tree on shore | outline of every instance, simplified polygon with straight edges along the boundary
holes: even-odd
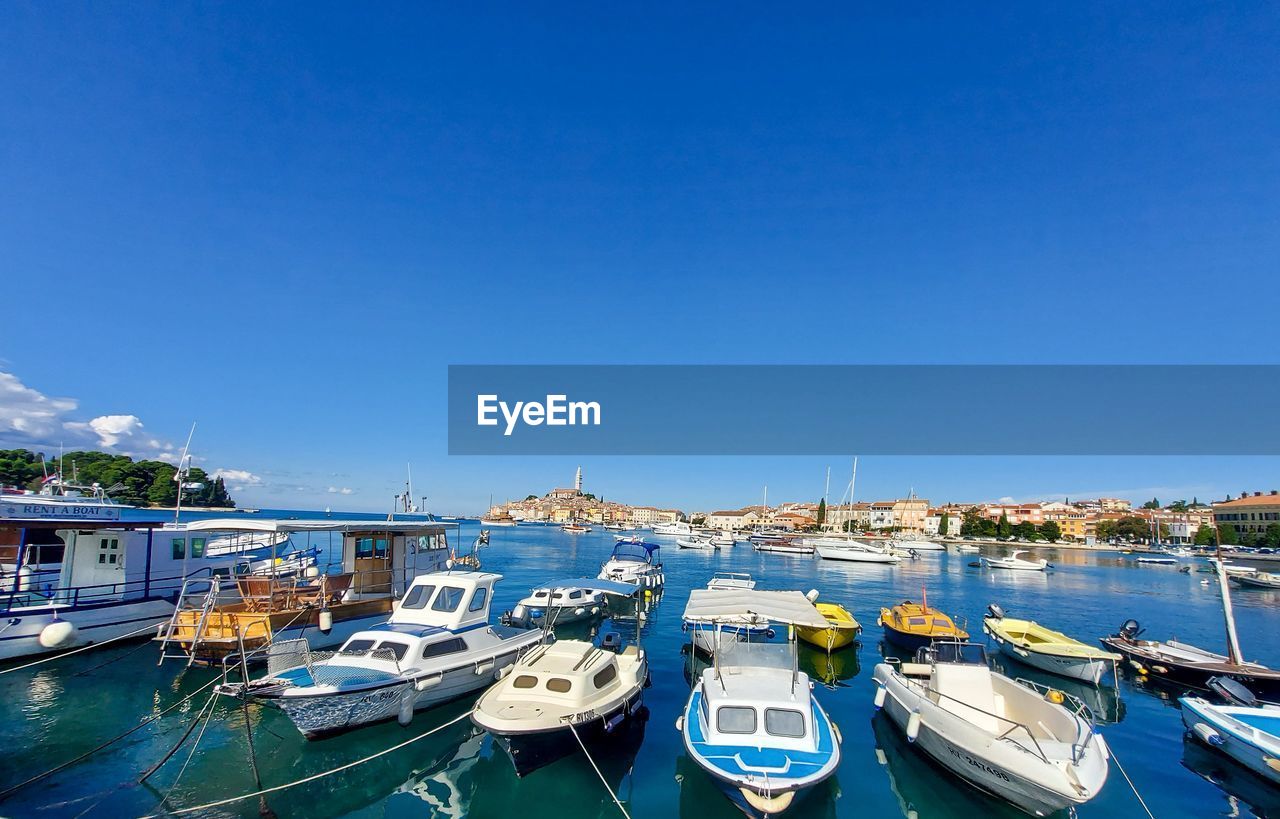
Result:
[[[1055,521],[1047,521],[1040,526],[1040,534],[1046,539],[1050,541],[1055,541],[1061,538],[1061,530],[1059,524]]]
[[[1266,547],[1280,547],[1280,523],[1272,523],[1266,527],[1264,538]]]
[[[1006,512],[1002,512],[996,527],[996,533],[999,538],[1006,538],[1011,536],[1013,529],[1010,523]]]
[[[1013,527],[1013,534],[1018,537],[1027,540],[1034,540],[1039,536],[1035,525],[1029,521],[1023,521]]]
[[[1158,499],[1153,497],[1153,499],[1145,503],[1141,508],[1146,509],[1156,510],[1162,508]]]
[[[1215,536],[1214,530],[1211,526],[1202,524],[1198,529],[1194,537],[1194,544],[1198,546],[1206,546],[1214,544]]]
[[[817,510],[816,516],[817,524],[820,526],[825,523],[827,512],[825,498],[820,500]]]
[[[949,517],[948,513],[944,512],[941,517],[938,531],[940,536],[947,536],[949,533]]]
[[[65,453],[59,461],[50,460],[45,464],[40,453],[21,450],[0,450],[0,483],[34,491],[39,489],[47,471],[51,475],[60,469],[64,480],[86,486],[97,484],[113,499],[121,503],[140,506],[153,505],[172,506],[177,502],[178,484],[172,479],[177,469],[171,464],[153,460],[134,461],[127,456],[94,451],[76,451]],[[183,490],[183,504],[195,507],[235,507],[221,477],[212,478],[200,467],[190,467],[186,482],[199,487]]]
[[[1220,535],[1220,541],[1221,545],[1235,545],[1239,542],[1235,527],[1230,524],[1218,527]]]

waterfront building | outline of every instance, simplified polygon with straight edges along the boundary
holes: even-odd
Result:
[[[1273,490],[1265,494],[1261,492],[1242,493],[1239,498],[1218,502],[1212,504],[1214,519],[1219,527],[1233,527],[1238,539],[1242,539],[1247,535],[1256,535],[1265,533],[1268,526],[1280,523],[1280,492]]]

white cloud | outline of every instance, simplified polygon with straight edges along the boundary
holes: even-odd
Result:
[[[77,401],[66,398],[51,398],[25,385],[15,376],[9,373],[0,372],[0,436],[7,437],[11,435],[22,440],[35,441],[50,435],[57,435],[62,426],[61,416],[77,409]]]
[[[1010,505],[1016,502],[1014,498],[1010,496],[1003,496],[998,501],[999,504],[1003,504]]]
[[[327,492],[331,494],[335,494],[350,495],[354,494],[354,490],[350,488],[346,487],[339,488],[335,486],[329,486]]]
[[[250,486],[261,486],[264,480],[259,476],[246,470],[226,469],[218,469],[212,474],[214,479],[221,478],[227,483],[237,484],[234,488],[238,490]]]

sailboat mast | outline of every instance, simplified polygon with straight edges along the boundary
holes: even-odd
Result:
[[[1214,528],[1215,532],[1215,545],[1216,555],[1213,562],[1217,571],[1226,629],[1228,658],[1231,663],[1237,665],[1243,663],[1234,617],[1228,578],[1221,552],[1221,537],[1218,523],[1215,518]]]

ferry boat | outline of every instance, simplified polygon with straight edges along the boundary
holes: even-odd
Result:
[[[598,579],[609,580],[638,585],[642,588],[656,591],[664,586],[665,578],[659,545],[633,540],[617,540],[609,558],[602,564]]]
[[[191,522],[186,528],[187,533],[224,532],[289,533],[312,544],[317,540],[333,543],[335,561],[308,575],[213,578],[186,583],[165,624],[156,632],[163,658],[176,657],[191,663],[216,663],[233,654],[256,652],[278,640],[305,638],[312,649],[339,645],[353,634],[385,620],[417,575],[445,570],[453,559],[469,560],[450,552],[447,533],[458,525],[421,521],[336,521],[211,519]]]
[[[400,604],[385,622],[351,635],[336,653],[315,654],[303,639],[274,642],[267,651],[268,674],[249,682],[224,682],[214,689],[220,694],[257,701],[283,711],[308,740],[395,718],[407,726],[416,712],[488,687],[527,651],[543,642],[544,632],[490,625],[489,618],[494,586],[502,575],[471,571],[447,571],[416,576]]]

